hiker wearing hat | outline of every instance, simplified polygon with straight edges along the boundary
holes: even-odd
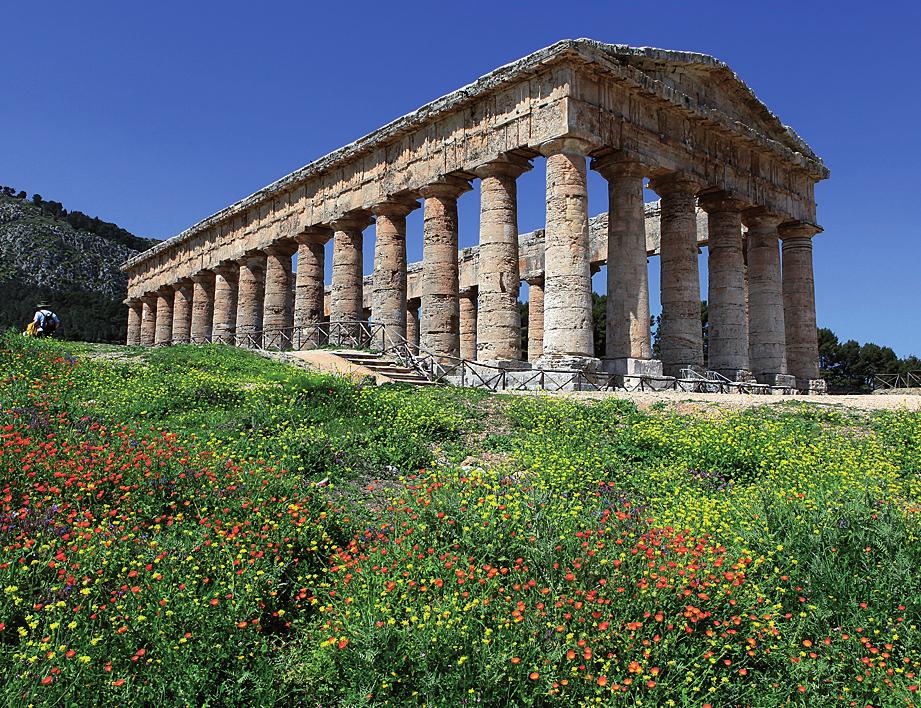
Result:
[[[60,320],[56,314],[51,310],[48,304],[44,302],[40,302],[37,306],[37,310],[32,321],[27,325],[26,334],[30,336],[45,337],[52,336],[54,332],[60,324]]]

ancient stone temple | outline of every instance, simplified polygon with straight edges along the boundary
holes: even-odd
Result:
[[[702,295],[709,303],[708,369],[730,380],[790,385],[802,390],[820,389],[811,238],[818,233],[813,185],[830,174],[819,157],[722,62],[702,54],[605,44],[585,39],[562,41],[503,67],[294,172],[128,261],[128,344],[216,341],[263,347],[305,346],[311,337],[290,337],[327,318],[332,323],[359,323],[369,315],[394,340],[447,358],[462,357],[503,367],[677,376],[705,368],[700,311]],[[539,157],[546,170],[546,220],[544,230],[522,237],[518,234],[517,180]],[[591,275],[606,265],[608,305],[603,359],[596,358],[592,332]],[[458,201],[479,181],[479,247],[458,252]],[[652,357],[647,258],[659,256],[662,312],[658,359]],[[588,170],[594,170],[608,182],[608,204],[589,207],[587,188]],[[521,345],[518,303],[521,282],[529,285],[529,325],[526,351]],[[375,222],[374,275],[363,278],[363,231]],[[700,247],[707,249],[708,288],[701,294],[697,259]],[[407,264],[406,239],[421,240],[423,263]],[[407,233],[406,215],[423,208],[423,233]],[[324,260],[331,240],[332,280],[325,296]],[[644,188],[655,191],[660,202],[644,205]]]

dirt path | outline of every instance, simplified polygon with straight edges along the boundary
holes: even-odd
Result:
[[[592,400],[614,397],[633,401],[640,409],[647,409],[657,404],[663,404],[669,410],[676,412],[693,412],[705,410],[737,410],[764,405],[775,406],[788,406],[805,403],[833,409],[847,409],[856,411],[895,410],[921,411],[921,396],[909,395],[826,395],[822,396],[800,395],[768,395],[697,393],[671,391],[651,392],[578,392],[558,393],[536,392],[517,392],[518,395],[542,395],[572,397],[578,400]]]

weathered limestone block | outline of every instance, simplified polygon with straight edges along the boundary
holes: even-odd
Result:
[[[156,319],[157,297],[154,293],[144,295],[141,299],[142,303],[142,318],[140,326],[140,344],[143,346],[154,346],[156,338]]]
[[[141,322],[143,307],[141,300],[137,298],[130,298],[124,301],[128,308],[127,333],[126,340],[126,344],[130,346],[138,346],[141,342]]]
[[[589,147],[580,141],[565,139],[547,144],[541,148],[547,158],[545,247],[544,252],[544,329],[543,354],[539,363],[546,368],[559,367],[593,369],[600,365],[594,357],[592,315],[590,249],[588,227],[586,155]]]
[[[478,167],[475,172],[481,180],[480,190],[481,194],[480,216],[476,356],[477,361],[504,362],[518,360],[520,356],[520,318],[518,308],[518,299],[520,283],[519,272],[517,210],[517,177],[532,167],[528,160],[514,155],[508,155]]]
[[[670,175],[650,180],[649,187],[661,196],[661,234],[660,253],[662,313],[660,327],[660,355],[665,375],[680,376],[681,370],[687,368],[703,368],[703,348],[698,258],[696,196],[701,184],[682,175]]]
[[[745,314],[745,290],[741,227],[741,211],[746,207],[744,203],[723,193],[712,193],[703,196],[699,203],[708,214],[709,237],[708,254],[708,278],[709,282],[708,299],[708,368],[734,380],[743,380],[744,373],[749,369],[748,352],[749,348],[747,325]]]
[[[652,356],[651,341],[643,184],[647,169],[637,162],[625,161],[618,153],[593,161],[593,166],[608,182],[609,211],[607,249],[607,313],[605,357],[610,358],[628,358],[647,359]]]
[[[192,276],[193,286],[191,328],[191,338],[194,343],[206,343],[211,341],[214,315],[215,272],[205,270]]]
[[[173,319],[173,287],[166,286],[157,291],[156,319],[155,332],[155,345],[166,345],[171,343]]]
[[[470,288],[459,292],[459,324],[460,358],[467,360],[475,360],[477,352],[477,315],[478,301],[476,288]]]
[[[301,346],[317,346],[320,342],[320,332],[309,325],[321,322],[324,314],[324,291],[325,245],[332,235],[330,230],[317,228],[309,230],[297,236],[298,246],[298,266],[296,277],[294,315],[294,324],[300,339]]]
[[[236,324],[236,342],[238,346],[260,346],[263,327],[263,310],[264,288],[266,265],[266,255],[258,251],[253,251],[239,261],[238,294]]]
[[[193,292],[193,285],[191,279],[183,279],[174,285],[173,314],[172,339],[173,343],[189,343],[191,330],[191,319]]]
[[[264,339],[263,346],[276,349],[285,349],[290,347],[293,323],[292,280],[292,257],[296,244],[289,242],[281,242],[266,249],[265,285],[263,307],[263,321]]]
[[[332,223],[333,235],[333,252],[332,281],[330,305],[330,322],[359,321],[363,320],[363,230],[371,223],[367,214],[356,214],[350,218],[342,219]]]
[[[234,262],[224,262],[214,268],[215,278],[213,316],[213,342],[234,345],[236,332],[236,321],[238,294],[238,285],[239,265]]]
[[[529,288],[528,305],[528,362],[537,362],[543,354],[544,324],[544,284],[542,278],[536,278],[528,281]]]
[[[432,352],[457,357],[460,352],[459,318],[458,225],[457,199],[462,193],[471,189],[469,181],[458,178],[446,178],[421,190],[424,201],[423,250],[423,267],[421,287],[421,304],[420,343]]]
[[[780,250],[777,229],[782,220],[781,216],[760,209],[745,211],[743,218],[747,229],[748,307],[750,367],[758,382],[775,385],[778,375],[787,374],[786,353],[786,342],[781,272]]]
[[[787,372],[796,377],[797,388],[805,391],[822,389],[822,384],[813,383],[819,378],[812,244],[812,238],[819,230],[815,225],[804,223],[783,224],[779,230],[782,241],[782,291],[784,306],[784,319],[786,338]]]
[[[419,205],[414,201],[387,201],[373,207],[372,212],[376,218],[375,260],[373,278],[372,308],[374,320],[384,326],[385,341],[397,345],[406,339],[406,287],[407,283],[406,228],[406,216]]]

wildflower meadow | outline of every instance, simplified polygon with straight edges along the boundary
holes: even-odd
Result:
[[[704,414],[645,411],[614,397],[592,402],[449,389],[361,386],[220,346],[146,350],[30,340],[8,333],[0,342],[0,656],[4,672],[0,701],[5,705],[344,705],[915,706],[921,676],[921,415],[907,412],[864,413],[799,404]]]

